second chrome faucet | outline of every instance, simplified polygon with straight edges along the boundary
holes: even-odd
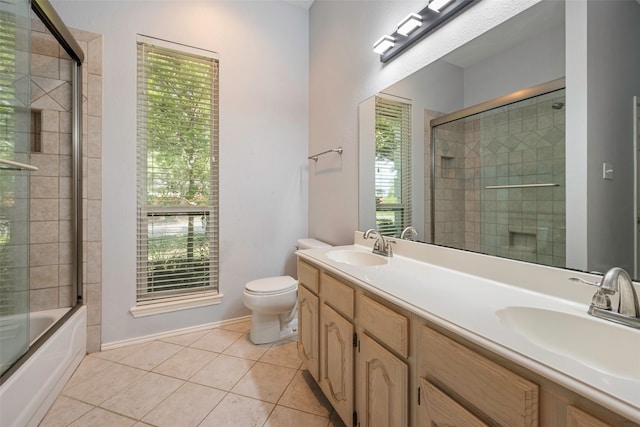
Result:
[[[394,241],[387,239],[385,240],[384,236],[376,229],[368,229],[363,236],[366,239],[372,238],[376,238],[373,248],[373,253],[384,256],[389,257],[393,256],[391,245]],[[372,237],[373,234],[376,237]]]

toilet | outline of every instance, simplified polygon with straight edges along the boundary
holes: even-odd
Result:
[[[246,284],[243,294],[243,301],[246,307],[252,310],[252,317],[250,333],[250,340],[255,344],[262,344],[275,342],[284,339],[297,336],[297,280],[289,276],[275,276],[251,281]],[[326,243],[313,239],[308,238],[297,240],[297,249],[305,249],[329,247]]]

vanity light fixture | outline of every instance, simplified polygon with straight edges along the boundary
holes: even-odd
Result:
[[[378,40],[374,45],[374,52],[380,55],[380,61],[384,63],[389,61],[413,44],[440,26],[477,0],[430,0],[426,7],[417,13],[411,13],[399,23],[396,31],[389,35],[385,35]]]
[[[415,13],[411,13],[399,23],[398,27],[396,32],[401,35],[406,37],[415,30],[422,25],[422,17]]]
[[[382,55],[387,51],[393,47],[394,47],[395,43],[395,38],[387,35],[385,35],[379,39],[375,44],[374,42],[374,52],[378,54]]]
[[[443,9],[446,5],[452,1],[453,0],[431,0],[429,3],[428,8],[435,11],[436,12],[440,12],[440,9]]]

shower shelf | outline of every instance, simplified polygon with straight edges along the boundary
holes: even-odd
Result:
[[[6,159],[0,159],[0,169],[7,170],[17,170],[38,171],[38,167],[31,165],[18,162]]]
[[[551,187],[555,187],[560,186],[560,184],[554,183],[545,183],[541,184],[523,184],[505,185],[501,185],[485,186],[485,189],[503,189],[524,188],[530,188]]]

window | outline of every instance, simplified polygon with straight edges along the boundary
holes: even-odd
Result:
[[[375,136],[376,140],[375,163],[376,227],[384,235],[399,237],[403,229],[411,225],[411,104],[406,103],[376,95],[375,104]]]
[[[214,53],[145,37],[139,36],[137,46],[137,118],[138,122],[137,143],[138,154],[137,167],[137,305],[182,300],[188,298],[218,295],[218,59]]]

